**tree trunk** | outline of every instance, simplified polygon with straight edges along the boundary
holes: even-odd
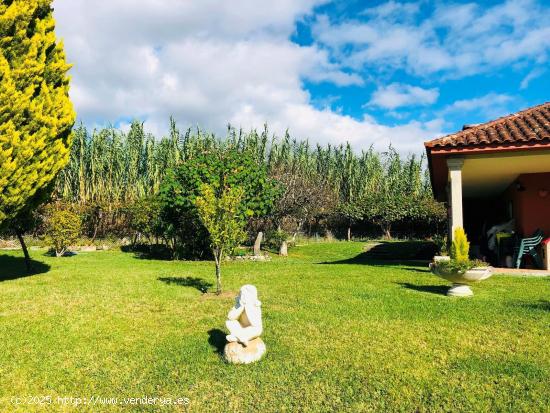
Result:
[[[215,249],[214,254],[216,269],[216,295],[220,295],[222,291],[221,276],[221,267],[222,251],[220,250],[216,250]]]
[[[26,245],[23,237],[20,231],[16,229],[16,234],[21,245],[24,254],[26,269],[28,273],[32,273],[32,265],[30,256]]]
[[[347,241],[351,241],[351,226],[348,226],[347,233]]]
[[[382,225],[382,228],[384,239],[390,240],[392,238],[391,233],[391,225]]]
[[[94,222],[94,231],[91,241],[92,245],[94,243],[97,235],[98,229],[99,224],[95,224]]]

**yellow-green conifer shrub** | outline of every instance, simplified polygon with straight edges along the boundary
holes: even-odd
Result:
[[[455,229],[451,247],[450,255],[452,259],[458,262],[465,262],[469,260],[469,253],[470,243],[468,242],[466,234],[463,228],[459,227]]]
[[[68,96],[69,84],[67,73],[70,67],[66,62],[62,43],[56,41],[54,30],[55,24],[52,13],[51,0],[0,0],[0,223],[13,219],[23,208],[52,182],[56,175],[67,164],[71,139],[71,130],[76,116]]]

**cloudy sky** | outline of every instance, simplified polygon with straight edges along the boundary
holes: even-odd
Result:
[[[90,126],[115,125],[124,128],[133,119],[144,120],[148,130],[159,135],[166,132],[170,115],[174,116],[180,127],[197,126],[223,134],[228,123],[244,129],[260,128],[266,121],[273,132],[282,133],[288,128],[293,136],[323,143],[351,142],[357,150],[373,145],[383,150],[390,143],[402,151],[422,151],[422,141],[460,129],[463,124],[481,122],[550,100],[550,6],[546,0],[513,0],[502,2],[459,2],[429,1],[407,2],[292,0],[55,0],[54,5],[58,36],[64,40],[68,58],[73,65],[71,94],[80,120]]]

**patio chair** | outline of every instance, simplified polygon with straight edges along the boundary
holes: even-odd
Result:
[[[515,248],[514,254],[515,258],[516,266],[519,270],[521,263],[522,259],[526,254],[530,254],[538,268],[542,268],[542,260],[538,253],[536,248],[540,245],[544,237],[543,232],[538,228],[531,237],[521,239]]]

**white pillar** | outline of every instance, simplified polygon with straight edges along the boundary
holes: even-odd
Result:
[[[463,210],[462,187],[462,169],[464,162],[464,158],[449,158],[447,161],[449,172],[449,179],[450,189],[449,194],[450,198],[449,201],[451,208],[451,237],[453,236],[456,228],[463,227]]]

